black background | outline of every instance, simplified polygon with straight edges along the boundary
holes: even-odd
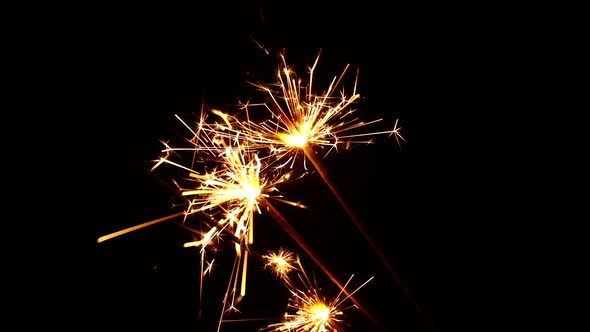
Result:
[[[411,294],[404,293],[315,173],[284,191],[313,208],[304,211],[277,205],[341,281],[354,274],[352,286],[374,277],[356,296],[387,331],[488,331],[531,330],[533,326],[563,326],[571,321],[566,314],[573,310],[561,299],[567,285],[560,282],[570,261],[562,243],[569,244],[574,176],[569,168],[576,125],[585,101],[583,56],[587,49],[586,26],[579,11],[567,3],[525,1],[518,4],[441,4],[422,2],[393,3],[366,1],[357,3],[244,1],[240,2],[152,1],[148,2],[97,2],[71,6],[48,6],[38,32],[50,79],[59,87],[48,99],[60,102],[55,118],[66,124],[59,150],[69,163],[58,167],[73,184],[60,205],[61,225],[67,225],[67,266],[51,274],[61,276],[48,286],[48,306],[43,306],[61,331],[215,331],[221,293],[227,282],[226,268],[233,262],[231,250],[217,255],[218,271],[204,282],[203,318],[199,320],[199,252],[182,246],[192,235],[169,221],[98,244],[97,237],[170,214],[176,196],[165,173],[150,173],[151,161],[159,156],[160,141],[184,135],[175,114],[188,117],[198,113],[202,104],[226,108],[257,94],[246,81],[274,82],[279,52],[284,51],[288,62],[302,74],[322,49],[315,80],[325,83],[350,63],[353,70],[359,69],[359,116],[365,119],[383,118],[390,124],[399,119],[406,142],[399,146],[392,138],[333,154],[323,161],[338,188]],[[284,287],[255,263],[251,265],[248,294],[235,318],[279,318],[288,302]],[[256,246],[298,248],[272,219],[262,214],[256,222]],[[343,315],[344,331],[379,331],[378,325],[352,308]],[[277,320],[223,324],[222,331],[253,331]],[[309,270],[324,278],[309,259]],[[266,55],[255,43],[262,43],[270,53]],[[328,281],[321,288],[334,292]]]

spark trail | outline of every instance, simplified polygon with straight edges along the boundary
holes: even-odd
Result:
[[[337,287],[345,292],[348,298],[350,298],[359,309],[375,326],[383,330],[381,331],[386,331],[382,324],[355,298],[345,290],[345,285],[339,282],[337,278],[333,274],[327,267],[325,263],[321,260],[304,238],[295,228],[291,226],[289,222],[282,216],[278,210],[267,201],[264,201],[265,205],[268,209],[272,217],[286,232],[297,244],[314,262]]]

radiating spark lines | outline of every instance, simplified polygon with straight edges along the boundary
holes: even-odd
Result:
[[[343,321],[344,312],[355,305],[343,306],[350,297],[374,278],[370,278],[351,292],[345,291],[353,276],[341,287],[339,293],[331,298],[325,295],[313,279],[311,279],[303,267],[299,258],[290,251],[282,249],[278,252],[269,254],[264,256],[267,262],[265,266],[270,267],[274,273],[282,279],[291,294],[286,312],[281,322],[268,325],[263,331],[316,332],[338,331],[339,323]],[[296,274],[296,278],[292,278],[292,274]]]

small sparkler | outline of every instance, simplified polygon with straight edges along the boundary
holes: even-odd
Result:
[[[320,57],[321,51],[309,71],[309,79],[306,81],[298,77],[297,73],[288,66],[285,56],[281,54],[281,64],[277,74],[278,83],[270,85],[251,83],[266,95],[268,101],[263,103],[244,103],[242,107],[246,113],[247,121],[242,121],[240,130],[252,147],[268,148],[282,162],[281,166],[293,166],[295,161],[302,155],[307,159],[313,163],[317,160],[315,147],[325,151],[323,157],[343,147],[347,148],[354,144],[371,144],[378,135],[394,136],[397,141],[404,140],[396,121],[393,129],[377,131],[369,129],[384,119],[377,119],[366,122],[355,116],[357,110],[352,107],[361,97],[356,91],[358,72],[350,95],[340,86],[349,68],[348,64],[339,76],[335,76],[324,93],[315,93],[314,73]],[[250,114],[260,108],[268,111],[269,119],[261,122],[250,121]]]
[[[291,251],[282,249],[278,252],[269,254],[264,256],[267,262],[265,266],[269,268],[283,280],[291,295],[287,310],[281,322],[268,325],[263,331],[316,332],[323,332],[336,331],[343,319],[344,311],[357,306],[353,305],[344,308],[345,303],[359,290],[374,278],[372,277],[351,292],[346,292],[345,289],[351,281],[353,276],[341,288],[339,293],[333,299],[325,296],[314,280],[310,278],[303,267],[299,258]],[[291,277],[291,273],[296,273],[297,279]]]

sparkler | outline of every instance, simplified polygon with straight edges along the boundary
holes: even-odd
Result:
[[[355,306],[343,307],[344,303],[355,293],[374,278],[370,278],[352,292],[345,292],[345,288],[352,281],[353,275],[349,278],[345,285],[340,288],[340,292],[333,298],[326,297],[306,272],[297,256],[290,251],[282,249],[277,253],[273,253],[263,256],[267,262],[265,266],[271,268],[285,283],[292,296],[289,300],[288,309],[281,322],[268,325],[264,331],[315,332],[337,331],[337,327],[343,319],[344,311]],[[290,277],[291,271],[297,273],[297,280]]]
[[[177,167],[189,176],[182,179],[186,183],[182,185],[175,181],[181,195],[188,202],[185,212],[177,213],[101,237],[97,241],[102,242],[144,227],[182,216],[184,224],[188,216],[199,213],[206,214],[210,227],[207,231],[202,233],[200,239],[185,243],[183,247],[200,247],[201,256],[201,285],[203,275],[210,269],[205,266],[205,249],[222,236],[229,234],[234,242],[236,257],[236,266],[241,266],[233,271],[224,303],[228,302],[227,298],[231,292],[230,308],[234,308],[236,303],[246,294],[246,273],[248,262],[247,246],[254,242],[254,215],[261,212],[259,201],[262,197],[301,207],[305,206],[281,198],[276,185],[289,179],[290,173],[266,172],[257,153],[242,148],[240,140],[224,133],[225,125],[231,124],[208,123],[204,112],[194,130],[181,119],[177,117],[192,134],[188,147],[172,147],[165,143],[164,156],[157,161],[151,171],[165,164]],[[177,156],[183,152],[192,153],[191,164],[186,166],[171,160],[173,156]],[[203,170],[196,170],[198,165]],[[239,296],[237,291],[239,281]]]
[[[227,133],[233,126],[222,112],[214,111],[224,121],[211,124],[207,122],[205,112],[201,117],[195,130],[178,118],[193,135],[188,148],[172,148],[167,146],[165,150],[166,156],[160,159],[153,169],[163,164],[170,164],[189,172],[189,188],[180,188],[181,195],[188,198],[187,215],[205,212],[216,222],[199,240],[187,243],[185,247],[200,247],[203,256],[207,246],[224,232],[230,232],[234,240],[236,255],[236,266],[241,264],[241,268],[237,268],[232,271],[231,284],[226,294],[226,298],[232,293],[230,308],[235,308],[235,304],[246,294],[246,274],[248,262],[248,253],[247,246],[254,242],[254,215],[262,213],[260,203],[263,199],[270,206],[268,199],[272,199],[298,207],[306,207],[301,204],[283,199],[276,186],[290,179],[290,173],[267,172],[256,152],[244,146],[238,135],[233,136]],[[194,165],[186,167],[170,160],[170,156],[181,151],[190,151],[200,158],[205,154],[206,158],[203,163],[215,162],[213,169],[200,173],[194,171]],[[236,298],[237,282],[241,275],[239,296]]]
[[[323,157],[343,146],[347,148],[354,144],[371,144],[378,135],[394,136],[397,141],[403,140],[397,120],[393,129],[382,131],[369,131],[371,127],[384,119],[377,119],[366,122],[355,116],[356,109],[351,108],[361,97],[356,91],[358,72],[350,96],[343,90],[337,91],[350,66],[345,67],[341,74],[333,79],[325,92],[317,94],[314,89],[314,74],[321,52],[309,70],[309,81],[302,80],[288,65],[285,56],[281,54],[281,65],[277,73],[278,84],[270,85],[251,83],[267,96],[268,102],[255,104],[251,103],[242,104],[247,120],[242,122],[240,128],[241,133],[251,146],[268,149],[282,162],[281,166],[293,166],[295,161],[302,155],[309,160],[315,165],[317,158],[313,148],[327,149]],[[270,119],[262,122],[249,121],[252,108],[262,108],[268,112]]]

